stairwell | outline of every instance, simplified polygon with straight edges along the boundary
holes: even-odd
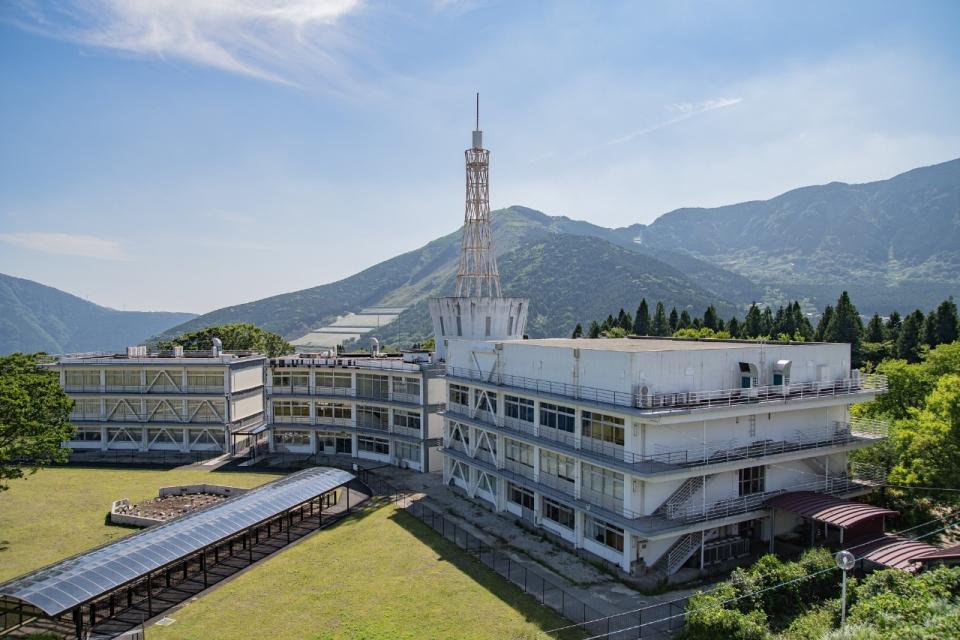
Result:
[[[654,515],[659,515],[667,518],[674,519],[681,513],[687,511],[686,506],[689,501],[704,488],[705,483],[709,481],[713,476],[708,475],[691,477],[687,479],[654,511]]]
[[[689,533],[681,537],[654,563],[653,568],[662,571],[668,576],[674,574],[701,546],[703,542],[703,531]]]

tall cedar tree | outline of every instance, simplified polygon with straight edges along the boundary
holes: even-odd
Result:
[[[727,330],[733,338],[741,338],[741,327],[740,323],[734,315],[729,321],[727,325]]]
[[[932,309],[926,317],[924,321],[923,338],[924,342],[932,348],[937,346],[938,344],[939,333],[937,329],[937,320],[936,311]]]
[[[703,317],[703,327],[716,331],[719,330],[717,311],[713,305],[709,305],[706,310]]]
[[[825,338],[827,342],[846,343],[851,344],[851,360],[854,367],[860,366],[862,354],[861,340],[863,333],[863,326],[858,311],[851,301],[847,292],[843,290],[834,310],[834,314],[826,329]]]
[[[685,309],[680,313],[680,318],[678,324],[678,329],[684,329],[692,327],[691,317],[688,311]]]
[[[590,322],[588,333],[588,337],[592,339],[600,338],[601,330],[600,325],[594,320]]]
[[[657,336],[667,336],[671,334],[664,306],[662,302],[658,301],[652,323],[652,335]]]
[[[902,322],[901,315],[896,311],[892,311],[885,324],[885,330],[889,340],[896,342]]]
[[[761,336],[770,336],[773,328],[773,314],[770,307],[766,305],[761,316]]]
[[[922,334],[923,313],[918,310],[906,316],[901,325],[896,343],[896,351],[897,357],[911,363],[916,363],[920,361]]]
[[[669,316],[669,325],[671,334],[677,330],[679,326],[679,316],[675,306],[673,307]]]
[[[958,323],[958,310],[952,296],[941,303],[936,310],[936,325],[935,327],[937,344],[948,344],[957,340],[960,332],[960,323]]]
[[[756,338],[762,335],[762,325],[761,312],[755,301],[751,306],[746,315],[742,332],[744,338]]]
[[[617,326],[618,326],[628,333],[632,330],[633,323],[630,314],[621,307],[617,320]]]
[[[583,333],[583,329],[581,323],[578,322],[575,327],[572,333],[571,337],[575,339],[582,337]]]
[[[644,297],[639,304],[635,318],[634,317],[633,333],[637,335],[650,335],[651,321],[647,302]]]
[[[814,340],[818,342],[822,342],[826,340],[827,328],[833,317],[834,313],[834,309],[832,305],[827,305],[824,310],[816,328],[814,335]]]
[[[15,354],[0,357],[0,491],[7,490],[9,480],[21,478],[43,466],[56,462],[64,462],[68,459],[70,451],[61,447],[61,443],[70,439],[75,428],[68,422],[73,402],[64,392],[59,383],[59,377],[55,371],[38,367],[38,355]]]
[[[871,318],[866,329],[865,340],[868,342],[872,342],[876,343],[883,342],[885,338],[885,331],[882,319],[878,313],[875,313]]]

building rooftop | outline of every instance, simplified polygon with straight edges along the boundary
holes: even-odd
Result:
[[[538,346],[561,348],[573,348],[603,351],[630,352],[700,351],[705,350],[739,349],[760,346],[760,342],[753,340],[700,340],[676,338],[657,338],[634,337],[630,338],[578,338],[554,338],[501,341],[506,344],[526,344]],[[785,344],[796,345],[825,344],[823,343],[792,343],[768,341],[761,344]]]

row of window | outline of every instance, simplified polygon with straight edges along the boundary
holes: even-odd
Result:
[[[148,444],[170,444],[181,445],[183,440],[182,433],[179,429],[174,430],[162,429],[146,429],[146,440]],[[141,443],[143,439],[142,431],[135,429],[107,429],[106,439],[108,443]],[[207,431],[190,431],[188,436],[189,444],[213,444],[222,445],[224,441],[222,430],[216,429]],[[101,429],[79,428],[70,439],[75,442],[102,442],[103,436]]]
[[[331,453],[352,454],[352,447],[350,435],[317,432],[317,440],[319,449],[325,453]],[[274,444],[281,445],[310,446],[310,433],[305,431],[285,430],[274,430]],[[382,455],[390,455],[390,440],[381,438],[364,436],[359,436],[357,440],[358,450],[370,452]],[[420,462],[421,454],[420,446],[412,443],[396,442],[394,446],[396,454],[399,458],[414,462]]]
[[[377,374],[357,373],[356,378],[357,395],[364,397],[388,397],[391,389],[393,393],[411,396],[419,396],[421,387],[420,378],[404,376],[390,376]],[[275,369],[272,374],[273,387],[297,388],[309,388],[311,380],[311,372],[300,370]],[[316,388],[348,389],[353,387],[353,376],[348,372],[320,370],[313,373]]]
[[[151,369],[141,370],[105,369],[104,374],[104,383],[106,387],[138,387],[142,386],[180,389],[184,383],[183,378],[183,370],[171,369]],[[224,387],[225,375],[224,371],[195,371],[187,370],[186,375],[186,386],[191,387]],[[66,369],[64,373],[65,385],[70,386],[96,387],[100,385],[100,371],[96,369]]]
[[[388,428],[391,409],[383,407],[361,405],[357,404],[356,408],[357,422],[358,426],[371,428],[384,429]],[[325,402],[316,402],[315,407],[317,419],[321,421],[325,419],[336,420],[351,420],[354,412],[353,406],[347,403]],[[310,402],[293,400],[272,400],[273,416],[280,417],[310,418]],[[421,429],[422,419],[420,412],[397,409],[393,409],[394,425],[417,430]]]
[[[97,399],[87,399],[75,400],[71,415],[72,420],[99,420],[103,418],[109,421],[145,421],[159,422],[208,421],[221,421],[224,415],[225,407],[223,400],[206,401],[202,400],[172,401],[153,399],[140,400],[108,399],[103,400],[103,409],[101,413],[101,401]]]
[[[587,517],[586,522],[587,535],[593,540],[615,550],[622,552],[624,547],[624,530],[620,527],[595,518]],[[547,497],[541,497],[541,513],[542,517],[568,529],[573,530],[575,526],[575,512],[573,508]],[[508,482],[507,487],[507,501],[529,510],[534,510],[535,498],[534,493],[527,489]],[[486,491],[495,494],[494,490],[490,489],[489,479],[484,475],[481,480],[487,479]]]

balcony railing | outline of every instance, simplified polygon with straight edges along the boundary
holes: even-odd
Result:
[[[422,434],[421,428],[413,428],[394,424],[391,428],[393,432],[402,435],[413,437],[420,438]]]
[[[102,387],[98,385],[75,385],[67,384],[63,386],[65,392],[82,393],[113,393],[146,394],[214,394],[222,395],[224,391],[224,385],[212,385],[208,386],[198,385],[188,385],[181,387],[170,385],[106,385]]]
[[[538,482],[544,485],[571,495],[575,495],[575,481],[548,473],[541,470],[538,475]]]
[[[581,401],[632,408],[654,413],[725,407],[792,400],[811,399],[867,393],[881,393],[887,391],[887,379],[881,374],[861,374],[855,371],[851,377],[827,381],[798,383],[706,391],[694,391],[660,394],[645,394],[609,390],[526,377],[503,374],[487,374],[468,368],[447,366],[447,376],[552,395],[564,396]]]
[[[512,459],[505,459],[504,464],[504,468],[511,472],[532,480],[535,473],[533,467]]]
[[[419,395],[405,393],[395,393],[391,391],[367,391],[350,387],[322,387],[318,386],[311,392],[310,387],[300,386],[279,386],[273,385],[269,390],[270,395],[280,396],[285,395],[302,395],[325,396],[384,402],[394,402],[410,404],[421,404]]]
[[[806,450],[846,445],[886,437],[887,423],[877,420],[856,418],[849,422],[836,422],[824,427],[796,431],[790,440],[763,440],[741,445],[734,440],[706,442],[700,447],[685,449],[658,449],[654,454],[640,455],[626,450],[622,446],[542,426],[535,433],[529,429],[530,423],[497,417],[487,412],[471,413],[468,408],[455,404],[449,404],[444,413],[454,420],[470,420],[502,430],[550,440],[561,445],[556,448],[575,455],[587,453],[617,462],[617,467],[625,467],[638,474],[668,471],[686,467],[710,465],[754,459]],[[549,443],[543,441],[542,446],[552,447]]]

